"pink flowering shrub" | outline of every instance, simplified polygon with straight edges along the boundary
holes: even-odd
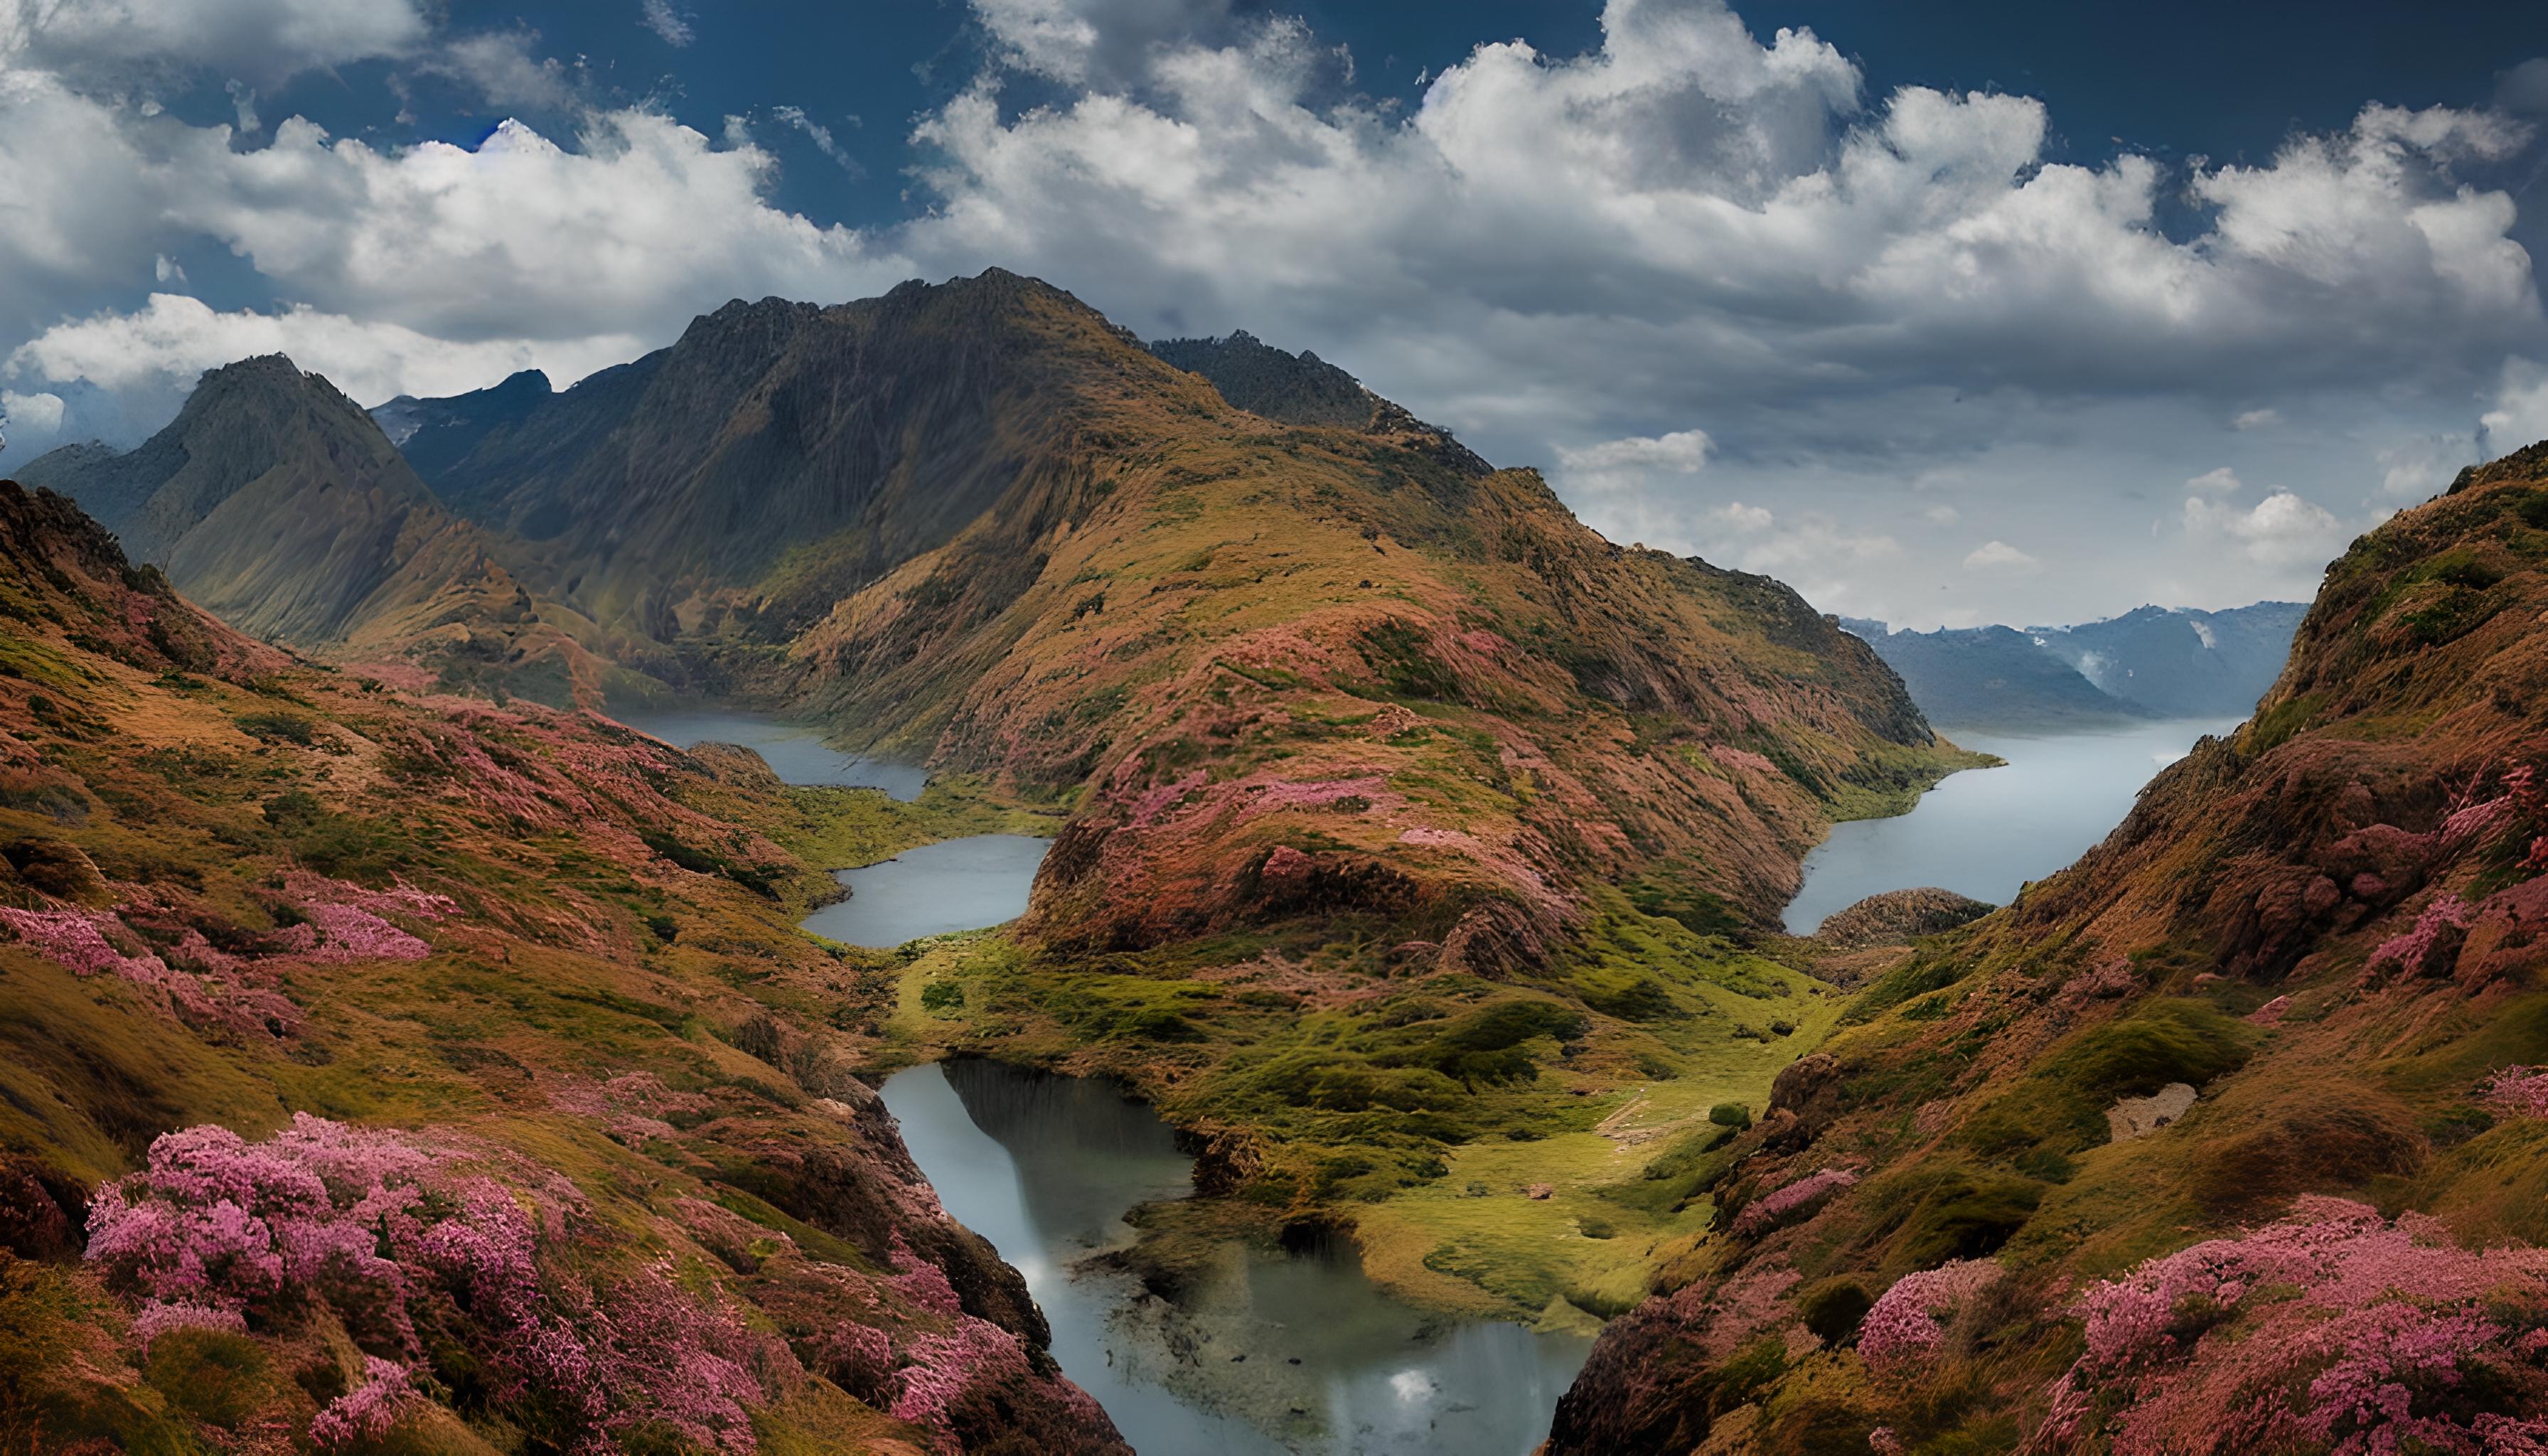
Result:
[[[1847,1169],[1825,1168],[1763,1196],[1746,1207],[1733,1223],[1732,1232],[1746,1236],[1767,1232],[1859,1181],[1858,1173]]]
[[[312,1421],[311,1436],[321,1450],[336,1450],[359,1441],[373,1441],[387,1435],[402,1415],[420,1402],[405,1366],[374,1356],[365,1357],[365,1382],[327,1405]]]
[[[2548,1067],[2511,1066],[2501,1069],[2489,1078],[2484,1095],[2486,1102],[2516,1116],[2548,1119]]]
[[[1999,1281],[2003,1270],[1992,1259],[1954,1260],[1936,1268],[1902,1276],[1877,1299],[1861,1323],[1858,1350],[1870,1369],[1880,1375],[1897,1376],[1927,1365],[1945,1339],[1946,1322],[1972,1298]]]
[[[911,1341],[906,1350],[912,1362],[897,1374],[897,1395],[889,1413],[895,1418],[944,1428],[949,1408],[978,1384],[1026,1376],[1030,1368],[1023,1345],[1012,1332],[973,1317],[958,1317],[956,1329],[949,1334],[922,1334]]]
[[[129,956],[107,940],[107,928],[122,929],[112,916],[76,910],[31,911],[0,906],[0,925],[5,925],[29,948],[81,977],[108,974],[130,977],[165,975],[166,965],[156,956]]]
[[[325,1448],[380,1434],[415,1397],[408,1370],[434,1343],[470,1348],[499,1402],[531,1402],[578,1435],[577,1450],[610,1450],[617,1432],[659,1425],[695,1444],[737,1453],[753,1449],[750,1410],[767,1399],[758,1369],[784,1361],[769,1341],[652,1269],[601,1284],[542,1259],[544,1243],[576,1243],[553,1197],[532,1203],[490,1177],[461,1170],[458,1151],[401,1133],[353,1129],[305,1115],[264,1144],[207,1125],[155,1140],[142,1170],[102,1187],[91,1206],[88,1255],[114,1287],[145,1300],[135,1333],[145,1340],[181,1326],[277,1331],[323,1305],[367,1356],[368,1381],[322,1410],[312,1439]]]
[[[2444,893],[2427,904],[2412,929],[2381,944],[2372,954],[2366,971],[2366,978],[2391,967],[2410,975],[2445,970],[2448,966],[2434,963],[2457,950],[2460,934],[2470,925],[2469,906],[2460,896]]]
[[[896,1235],[892,1244],[891,1259],[897,1272],[890,1282],[897,1292],[920,1308],[942,1315],[959,1315],[961,1303],[942,1267],[912,1254]]]
[[[2469,1251],[2452,1243],[2436,1221],[2409,1213],[2392,1225],[2367,1205],[2309,1196],[2281,1223],[2163,1255],[2089,1291],[2084,1302],[2086,1351],[2054,1385],[2047,1437],[2063,1442],[2092,1427],[2106,1433],[2115,1456],[2151,1456],[2308,1448],[2340,1453],[2535,1451],[2548,1430],[2532,1413],[2547,1408],[2548,1253],[2527,1247]]]

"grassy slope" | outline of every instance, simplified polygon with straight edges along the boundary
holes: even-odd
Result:
[[[2536,1120],[2503,1117],[2477,1095],[2494,1069],[2548,1060],[2548,996],[2539,987],[2548,919],[2531,846],[2548,824],[2507,774],[2541,764],[2548,635],[2548,447],[2467,474],[2452,495],[2383,525],[2334,564],[2284,676],[2248,728],[2166,771],[2107,844],[2013,907],[1921,951],[1855,996],[1816,1075],[1793,1077],[1773,1116],[1708,1161],[1699,1182],[1732,1208],[1820,1167],[1857,1168],[1861,1181],[1811,1217],[1748,1237],[1719,1227],[1673,1265],[1662,1299],[1615,1325],[1561,1415],[1555,1451],[1680,1450],[1707,1435],[1714,1451],[1860,1451],[1879,1423],[1916,1451],[2011,1451],[2044,1415],[2047,1387],[2079,1350],[2075,1283],[2283,1213],[2297,1194],[2327,1193],[2438,1216],[2463,1243],[2548,1242],[2548,1136]],[[1907,1271],[1988,1253],[2019,1275],[2010,1293],[1956,1327],[1944,1358],[1915,1379],[1880,1381],[1798,1322],[1845,1285],[1870,1296]],[[1801,1280],[1758,1316],[1784,1352],[1708,1347],[1699,1312],[1742,1295],[1749,1274],[1786,1268]],[[2110,1144],[2105,1107],[2178,1080],[2202,1089],[2193,1112],[2153,1135]],[[2438,899],[2472,906],[2466,940],[2450,935],[2420,972],[2371,962]],[[2446,831],[2453,810],[2502,798],[2484,830]]]
[[[698,1296],[786,1338],[814,1369],[774,1374],[755,1428],[772,1452],[902,1451],[928,1440],[825,1380],[815,1348],[846,1320],[923,1332],[946,1322],[889,1282],[896,1240],[945,1268],[971,1311],[1041,1337],[1021,1283],[981,1243],[932,1212],[891,1131],[853,1080],[893,980],[891,966],[811,944],[793,922],[835,887],[759,829],[819,845],[889,845],[983,822],[959,790],[908,812],[866,796],[789,797],[748,757],[690,760],[594,718],[404,696],[350,674],[307,667],[205,620],[59,509],[0,486],[0,901],[20,910],[107,910],[128,954],[167,953],[190,925],[235,949],[264,945],[314,895],[406,883],[457,901],[452,916],[392,919],[430,944],[424,958],[327,961],[260,952],[244,970],[203,973],[212,1014],[120,974],[76,975],[24,942],[0,943],[0,1225],[17,1248],[0,1251],[0,1449],[230,1449],[257,1428],[280,1440],[305,1425],[355,1353],[322,1325],[278,1318],[245,1341],[177,1343],[145,1361],[125,1333],[132,1307],[32,1233],[101,1180],[133,1169],[155,1135],[208,1120],[259,1138],[296,1114],[464,1134],[571,1178],[595,1220],[572,1256],[594,1274],[659,1259]],[[686,1100],[671,1134],[623,1143],[567,1103],[627,1072],[650,1072]],[[443,1400],[401,1427],[401,1450],[520,1450],[507,1407],[438,1389]],[[1008,1431],[1065,1448],[1105,1448],[1042,1375],[1015,1388]],[[223,1015],[250,987],[288,998],[297,1026]],[[762,1228],[766,1246],[745,1258],[699,1207],[719,1204]],[[235,1386],[219,1412],[201,1405],[206,1379]],[[650,832],[706,870],[684,868],[645,840]]]

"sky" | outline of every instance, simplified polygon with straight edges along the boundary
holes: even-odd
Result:
[[[364,402],[465,391],[537,366],[561,385],[674,340],[689,318],[738,296],[842,301],[999,266],[1048,279],[1146,337],[1231,331],[1321,354],[1503,465],[1532,466],[1605,534],[1780,577],[1824,610],[1915,626],[2076,622],[2134,608],[2307,597],[2345,543],[2477,461],[2548,436],[2548,330],[2533,263],[2548,233],[2548,5],[1963,0],[1500,0],[1373,5],[1345,0],[0,0],[0,469],[78,439],[131,444],[169,418],[204,368],[280,349]]]

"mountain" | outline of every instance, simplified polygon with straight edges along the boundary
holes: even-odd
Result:
[[[2063,729],[2111,723],[2147,715],[2138,705],[2101,690],[2075,668],[2043,648],[2037,635],[2001,626],[1917,632],[1892,632],[1880,621],[1845,618],[1842,625],[1866,640],[1901,678],[1915,701],[1937,722],[1965,727],[2001,729]]]
[[[1757,1126],[1669,1147],[1621,1189],[1713,1207],[1709,1231],[1674,1253],[1649,1301],[1608,1327],[1558,1414],[1549,1452],[2168,1451],[2479,1450],[2535,1429],[2548,1390],[2533,1331],[2548,1321],[2548,1163],[2539,1156],[2548,1092],[2541,979],[2548,942],[2548,444],[2463,473],[2447,495],[2363,536],[2331,567],[2285,669],[2245,726],[2163,771],[2106,842],[2000,912],[1915,950],[1854,996],[1827,1043],[1783,1071]]]
[[[959,1049],[1118,1075],[1206,1142],[1215,1214],[1268,1233],[1299,1224],[1440,1252],[1446,1299],[1532,1312],[1619,1308],[1642,1275],[1615,1251],[1687,1231],[1670,1209],[1621,1218],[1622,1242],[1536,1261],[1519,1281],[1452,1252],[1471,1233],[1413,1224],[1464,1146],[1588,1134],[1590,1100],[1677,1079],[1647,1112],[1661,1130],[1706,1119],[1703,1087],[1756,1096],[1831,1011],[1815,981],[1755,950],[1799,882],[1799,863],[1836,819],[1897,811],[1968,757],[1938,737],[1882,661],[1775,581],[1601,540],[1530,471],[1499,471],[1392,406],[1343,423],[1300,423],[1237,406],[1054,287],[997,272],[841,306],[738,302],[696,320],[675,346],[557,394],[522,379],[487,396],[412,402],[344,423],[349,460],[406,431],[451,550],[403,560],[323,654],[386,682],[589,705],[605,685],[705,685],[827,725],[852,744],[929,763],[941,788],[922,805],[996,804],[1059,824],[1028,915],[1012,931],[897,960],[892,974],[933,997],[919,1055]],[[1551,1170],[1552,1198],[1492,1227],[1535,1243],[1588,1212],[1607,1154]],[[1223,346],[1215,358],[1327,377],[1298,356]],[[1138,1257],[1174,1253],[1172,1219]],[[267,561],[283,592],[299,557]]]
[[[2265,602],[2218,612],[2145,606],[2117,618],[2066,627],[1942,629],[1927,633],[1894,631],[1881,621],[1844,618],[1842,625],[1866,639],[1904,680],[1915,700],[1938,723],[1978,728],[2054,729],[2138,718],[2241,717],[2248,713],[2281,671],[2305,608],[2297,603]]]
[[[1127,1451],[1103,1412],[1058,1373],[1024,1279],[941,1211],[862,1071],[889,1006],[892,956],[826,952],[794,923],[838,887],[797,853],[859,835],[877,854],[965,828],[964,813],[876,806],[846,790],[787,790],[742,750],[680,754],[591,714],[429,697],[295,658],[201,613],[61,496],[0,488],[0,1438],[23,1450],[408,1450]],[[1032,827],[976,814],[973,829]]]
[[[1404,409],[1370,391],[1353,376],[1307,350],[1295,355],[1264,343],[1242,329],[1226,337],[1158,340],[1146,345],[1150,352],[1178,368],[1205,377],[1228,403],[1244,410],[1286,423],[1341,427],[1378,435],[1425,438],[1445,466],[1484,476],[1493,468],[1439,428],[1416,419]]]
[[[2302,603],[2262,602],[2220,612],[2145,606],[2116,618],[2066,628],[2029,629],[2045,639],[2046,649],[2072,665],[2103,689],[2165,717],[2240,717],[2251,711],[2282,669],[2306,609]]]
[[[318,644],[342,638],[387,603],[417,591],[416,583],[466,580],[486,570],[485,546],[447,512],[364,411],[323,380],[276,354],[209,371],[173,422],[136,450],[119,455],[86,445],[57,450],[29,463],[21,473],[28,482],[57,488],[95,512],[136,557],[163,567],[180,589],[242,631],[283,640]]]

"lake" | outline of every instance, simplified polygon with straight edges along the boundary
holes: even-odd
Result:
[[[1959,746],[2004,758],[2005,767],[1953,774],[1902,816],[1839,824],[1805,862],[1803,886],[1784,914],[1785,927],[1793,934],[1810,934],[1830,915],[1869,895],[1897,889],[1935,885],[1995,904],[2008,904],[2023,884],[2066,866],[2115,828],[2130,811],[2140,788],[2162,768],[2180,758],[2203,736],[2226,734],[2241,719],[2138,723],[2091,731],[2025,736],[1972,730],[1940,729]]]
[[[859,868],[835,871],[836,878],[851,890],[851,898],[821,908],[800,923],[805,930],[850,945],[885,950],[919,938],[998,925],[1021,916],[1027,908],[1034,878],[1051,841],[1025,836],[989,835],[943,841],[910,850],[891,860]]]
[[[813,726],[785,722],[768,714],[714,703],[692,702],[660,707],[636,705],[608,709],[610,716],[632,728],[685,750],[709,742],[734,744],[758,751],[782,782],[796,785],[873,787],[905,802],[918,798],[928,777],[920,767],[848,753],[827,744]]]
[[[1427,1315],[1391,1299],[1366,1279],[1350,1253],[1282,1254],[1230,1246],[1221,1271],[1177,1307],[1147,1295],[1127,1274],[1072,1266],[1094,1252],[1132,1239],[1122,1216],[1136,1205],[1189,1194],[1193,1167],[1156,1115],[1100,1080],[1045,1075],[971,1057],[897,1072],[882,1088],[908,1147],[951,1215],[985,1237],[1022,1273],[1052,1327],[1052,1353],[1066,1373],[1100,1402],[1137,1451],[1164,1456],[1320,1453],[1421,1456],[1523,1456],[1546,1434],[1555,1405],[1590,1352],[1584,1337],[1538,1334],[1515,1324]]]

